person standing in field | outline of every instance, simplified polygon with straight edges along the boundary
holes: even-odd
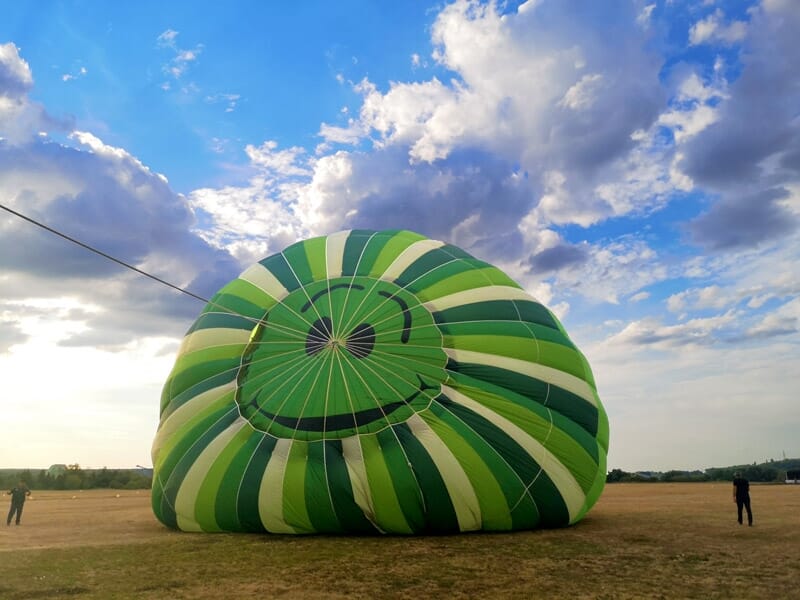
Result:
[[[748,516],[748,525],[752,526],[753,520],[749,492],[749,483],[747,479],[741,476],[741,472],[735,472],[733,482],[733,495],[734,501],[737,505],[738,522],[741,526],[743,522],[743,508],[745,508]]]
[[[11,521],[15,516],[15,524],[19,526],[24,504],[26,499],[31,493],[24,482],[20,481],[16,487],[12,488],[9,492],[11,496],[11,505],[7,519],[7,526],[11,525]]]

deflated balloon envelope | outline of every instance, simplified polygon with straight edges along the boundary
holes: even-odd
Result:
[[[188,531],[240,531],[286,533],[417,533],[483,530],[500,531],[562,526],[579,521],[597,500],[605,483],[608,425],[588,363],[553,314],[498,269],[453,246],[407,231],[353,230],[299,242],[247,269],[212,298],[186,335],[162,394],[159,428],[153,446],[154,475],[152,501],[155,514],[166,525]]]

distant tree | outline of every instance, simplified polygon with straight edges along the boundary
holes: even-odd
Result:
[[[20,481],[24,481],[29,487],[33,485],[35,481],[35,479],[33,475],[29,469],[26,469],[20,472],[19,472],[17,476],[12,478],[11,485],[16,485]]]
[[[98,488],[109,488],[112,477],[107,468],[103,467],[100,471],[95,472],[94,476],[93,487]]]
[[[607,474],[606,482],[613,483],[622,481],[625,477],[630,475],[630,474],[620,469],[615,468]]]
[[[46,470],[39,470],[36,474],[32,483],[31,481],[31,486],[37,489],[47,489],[49,486],[49,482],[47,478],[47,474]]]
[[[82,478],[77,472],[71,472],[63,476],[63,481],[64,489],[71,490],[76,490],[82,488]]]

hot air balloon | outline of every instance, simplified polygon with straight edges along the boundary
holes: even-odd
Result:
[[[408,534],[513,530],[563,526],[578,522],[597,500],[604,486],[609,427],[587,360],[571,341],[556,317],[499,269],[454,246],[407,231],[350,230],[299,242],[251,266],[212,297],[186,335],[162,393],[159,424],[152,450],[154,469],[152,504],[156,517],[167,526],[188,531],[235,531],[285,533],[375,533]]]

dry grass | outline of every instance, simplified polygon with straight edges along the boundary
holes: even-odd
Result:
[[[738,526],[729,484],[712,484],[617,484],[608,486],[599,503],[583,522],[572,528],[529,532],[430,537],[297,537],[221,534],[185,534],[166,530],[151,516],[148,493],[99,491],[38,493],[25,507],[22,527],[0,525],[0,598],[247,598],[251,597],[472,598],[800,598],[798,536],[800,486],[752,486],[755,527]]]

